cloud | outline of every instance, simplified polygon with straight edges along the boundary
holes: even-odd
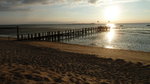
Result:
[[[87,4],[87,5],[91,4],[95,5],[96,4],[100,5],[107,4],[121,3],[134,2],[139,0],[0,0],[0,11],[19,11],[17,10],[21,11],[25,11],[30,10],[31,5],[32,6],[43,5],[47,5],[62,4],[66,4],[66,5],[71,3],[75,3],[80,5],[81,4]]]
[[[23,10],[21,11],[29,10],[30,8],[30,6],[43,5],[49,5],[58,3],[63,2],[65,1],[63,0],[0,0],[0,11],[15,11],[19,10],[19,11]]]
[[[89,0],[88,2],[92,4],[94,4],[100,0]]]
[[[142,0],[88,0],[88,3],[96,5],[106,5],[115,4],[128,3],[140,1]]]

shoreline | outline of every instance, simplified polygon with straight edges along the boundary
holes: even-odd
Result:
[[[115,49],[104,48],[102,47],[88,46],[76,44],[71,44],[65,43],[55,42],[39,41],[16,41],[16,38],[12,38],[0,37],[0,41],[1,40],[15,41],[22,44],[25,44],[37,47],[42,48],[42,47],[49,48],[57,49],[61,51],[70,52],[82,54],[87,54],[96,55],[98,57],[111,58],[115,60],[116,59],[122,59],[129,62],[133,62],[135,63],[140,62],[146,65],[150,65],[150,52],[138,51],[131,50]]]
[[[118,49],[104,48],[102,47],[88,46],[76,44],[71,44],[58,42],[54,42],[40,41],[16,41],[16,39],[17,38],[12,38],[0,37],[0,40],[13,41],[15,41],[18,43],[25,44],[37,47],[42,48],[42,47],[49,48],[57,49],[61,51],[70,52],[82,54],[86,54],[95,55],[98,57],[111,58],[115,60],[118,59],[122,59],[129,62],[133,62],[135,63],[140,62],[146,65],[150,65],[150,52],[139,51],[129,50]]]
[[[76,53],[87,54],[96,55],[98,57],[110,58],[115,59],[122,59],[128,61],[135,62],[133,63],[142,62],[144,64],[149,65],[150,63],[150,52],[136,51],[129,50],[115,49],[110,49],[98,47],[85,46],[76,44],[59,43],[57,42],[46,42],[42,41],[44,42],[32,41],[30,42],[26,41],[28,42],[23,42],[23,43],[34,46],[39,47],[53,48],[56,49],[63,51]]]
[[[1,69],[0,76],[0,83],[5,84],[13,84],[11,83],[20,84],[40,84],[38,83],[45,84],[149,84],[150,65],[141,63],[140,59],[136,59],[137,63],[133,63],[135,59],[131,59],[131,56],[128,56],[127,58],[123,58],[125,53],[126,55],[132,55],[136,56],[140,54],[141,53],[141,55],[146,55],[143,57],[146,57],[147,53],[149,56],[149,53],[119,50],[114,50],[99,48],[76,45],[59,43],[46,42],[24,41],[22,41],[8,40],[4,38],[0,38],[0,50],[2,51],[0,54],[0,71]],[[130,62],[126,61],[128,57],[132,60]],[[145,63],[147,62],[145,58],[142,58]],[[113,56],[117,55],[115,60]]]

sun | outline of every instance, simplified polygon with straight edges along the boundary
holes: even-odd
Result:
[[[120,7],[118,6],[111,6],[107,7],[104,11],[104,16],[107,21],[113,21],[118,19],[120,14]]]
[[[105,25],[109,27],[112,29],[116,27],[116,25],[111,23],[109,23],[107,24]]]

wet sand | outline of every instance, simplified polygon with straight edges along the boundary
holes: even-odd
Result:
[[[89,47],[77,45],[65,44],[61,43],[41,42],[31,42],[27,41],[25,42],[21,42],[3,39],[0,39],[0,83],[3,84],[58,84],[149,84],[150,82],[150,67],[149,63],[150,58],[147,56],[150,56],[150,53],[134,51],[120,50],[108,49],[93,47]]]
[[[27,44],[39,47],[44,47],[51,48],[63,51],[76,53],[89,54],[96,55],[98,57],[110,58],[115,59],[122,59],[127,61],[136,62],[134,63],[140,62],[144,63],[142,64],[150,65],[150,52],[135,51],[127,50],[111,49],[102,48],[98,47],[92,47],[79,45],[73,44],[58,43],[54,42],[56,43],[50,42],[24,42]]]

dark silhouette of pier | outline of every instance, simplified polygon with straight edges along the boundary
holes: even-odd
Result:
[[[75,29],[60,31],[43,32],[42,33],[26,34],[19,34],[19,28],[17,25],[17,40],[22,41],[48,41],[55,42],[59,42],[63,40],[70,39],[82,36],[86,36],[87,35],[96,33],[104,31],[106,31],[110,30],[110,28],[105,26],[93,27],[89,28]]]

